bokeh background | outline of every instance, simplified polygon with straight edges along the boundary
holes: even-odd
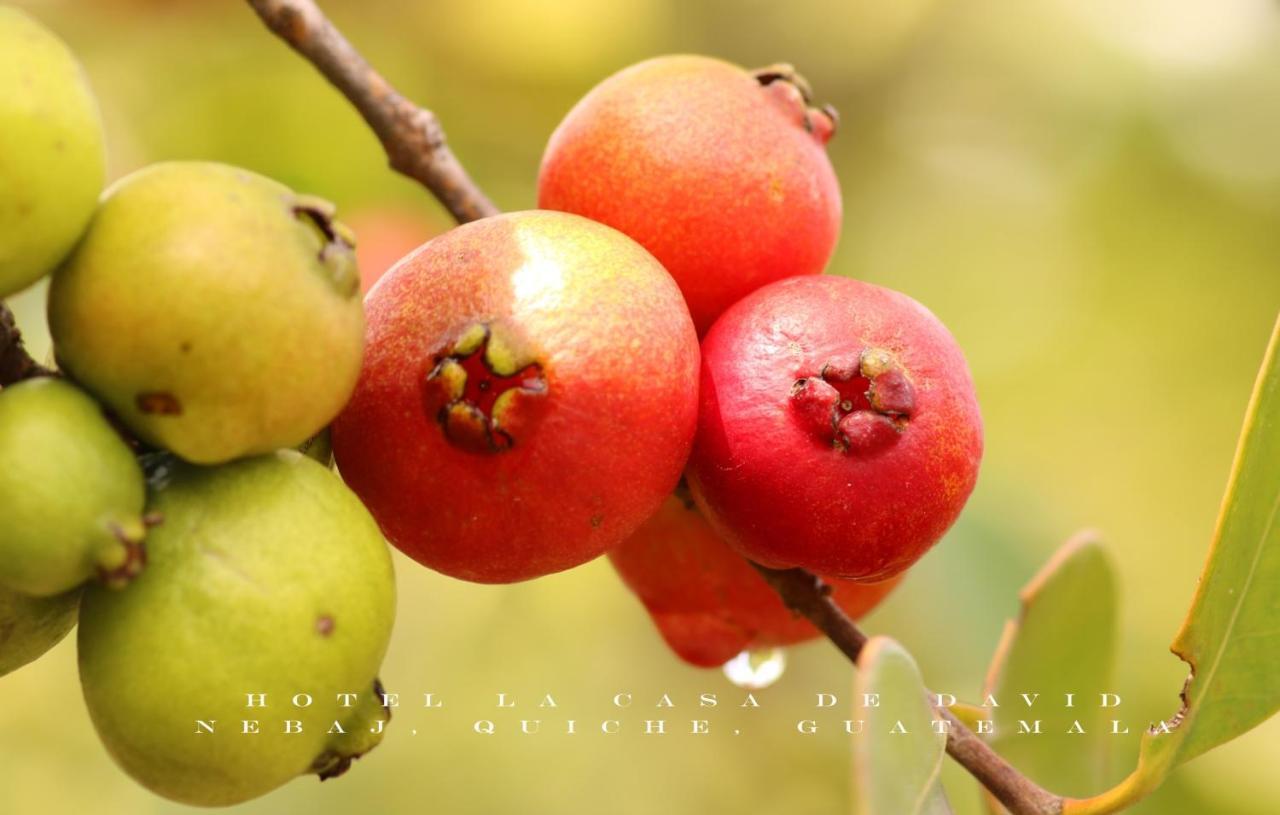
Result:
[[[1110,542],[1124,591],[1117,689],[1135,734],[1115,740],[1121,763],[1131,766],[1141,725],[1172,713],[1186,669],[1167,652],[1201,568],[1252,380],[1280,302],[1280,9],[1270,0],[625,0],[330,1],[323,7],[395,85],[440,114],[457,153],[504,210],[532,207],[539,155],[558,118],[598,79],[634,61],[665,52],[700,51],[749,65],[792,60],[844,117],[830,148],[845,194],[845,228],[831,270],[897,288],[928,304],[953,330],[969,356],[986,418],[988,447],[980,484],[962,520],[866,626],[909,644],[932,687],[975,696],[1005,619],[1016,612],[1016,590],[1072,530],[1093,525]],[[847,693],[851,668],[821,641],[794,649],[784,678],[760,694],[760,710],[735,709],[742,694],[719,673],[690,669],[671,656],[605,561],[523,585],[487,588],[448,580],[399,557],[400,616],[383,677],[392,690],[442,695],[442,711],[404,710],[383,745],[338,782],[300,780],[238,812],[682,812],[833,813],[847,810],[849,743],[837,730],[847,707],[823,713],[818,735],[796,735],[794,721],[812,716],[815,692]],[[84,61],[106,112],[113,178],[158,159],[205,158],[240,164],[335,201],[361,235],[367,266],[380,268],[449,222],[424,191],[386,170],[378,145],[346,103],[235,0],[28,0],[20,3],[62,34]],[[145,793],[116,769],[96,742],[77,688],[71,639],[38,663],[0,680],[0,813],[172,813],[186,810]],[[1280,719],[1190,764],[1136,812],[1167,814],[1261,815],[1280,811]],[[47,354],[40,288],[14,302],[33,349]],[[720,694],[711,736],[684,736],[701,691]],[[945,778],[959,815],[978,812],[976,789],[951,767]],[[642,735],[643,719],[667,718],[676,735]],[[547,719],[539,736],[514,733],[519,717]],[[635,707],[618,715],[608,701],[621,690],[635,694]],[[495,719],[497,735],[472,734],[475,718]],[[529,709],[547,691],[561,704],[556,712]],[[605,738],[594,728],[619,716],[624,732]],[[494,709],[497,691],[516,696],[514,712]],[[579,720],[579,736],[557,735],[567,717]],[[666,712],[652,707],[663,692],[677,704]]]

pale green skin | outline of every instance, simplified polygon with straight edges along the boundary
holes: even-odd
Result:
[[[149,563],[143,574],[119,592],[90,586],[84,597],[78,638],[81,682],[91,718],[109,752],[128,774],[155,793],[179,802],[208,806],[230,805],[257,797],[308,771],[321,758],[362,753],[381,739],[368,730],[383,711],[368,698],[390,636],[394,615],[394,578],[388,548],[371,516],[334,473],[294,450],[206,469],[180,463],[152,498],[166,519],[148,538]],[[340,707],[337,693],[360,693],[365,706]],[[247,693],[266,693],[268,708],[247,708]],[[289,703],[300,692],[311,693],[315,704],[303,710]],[[241,734],[243,719],[261,719],[261,734]],[[302,720],[303,734],[283,735],[284,719]],[[215,732],[196,735],[197,720],[216,720]],[[336,719],[350,734],[343,740],[326,734]],[[333,621],[327,635],[322,617]]]
[[[99,568],[109,571],[120,566],[127,556],[125,541],[141,542],[144,532],[142,517],[146,498],[143,474],[133,454],[105,418],[96,402],[76,387],[59,379],[39,378],[0,389],[0,586],[35,596],[50,596],[68,591],[92,577]]]
[[[328,424],[348,400],[359,372],[363,345],[363,315],[352,239],[340,224],[330,224],[346,240],[329,240],[309,216],[296,213],[297,206],[329,208],[323,202],[296,195],[280,184],[244,170],[213,163],[161,163],[128,176],[108,190],[83,240],[53,276],[49,297],[50,327],[59,364],[108,405],[138,437],[193,462],[209,464],[296,446]]]
[[[104,182],[105,164],[103,131],[97,105],[79,64],[63,42],[28,15],[12,7],[0,7],[0,244],[0,299],[18,292],[48,273],[69,251],[89,221]]]
[[[36,660],[63,639],[75,625],[80,594],[79,590],[48,598],[36,598],[0,587],[0,677]]]

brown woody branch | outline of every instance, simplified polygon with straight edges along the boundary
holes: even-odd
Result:
[[[361,55],[311,0],[249,0],[250,4],[270,29],[304,57],[351,102],[378,137],[393,169],[421,183],[444,205],[458,222],[463,223],[496,214],[498,210],[473,181],[447,145],[442,127],[432,111],[418,107],[398,93]]]
[[[1061,815],[1064,800],[1040,787],[1020,773],[968,728],[945,707],[938,707],[937,712],[948,722],[946,751],[985,787],[1014,815]],[[830,590],[819,577],[801,569],[775,570],[752,563],[791,610],[805,617],[822,631],[855,665],[868,638],[830,597]]]
[[[4,304],[0,302],[0,387],[38,376],[54,376],[55,372],[37,363],[25,349],[21,334],[12,311]]]
[[[421,182],[462,223],[499,212],[473,182],[446,145],[437,117],[400,96],[361,56],[311,0],[247,0],[270,29],[311,62],[355,106],[380,139],[394,169]],[[950,723],[946,750],[1015,815],[1061,815],[1063,800],[1036,785],[1012,767],[944,707],[938,711]],[[773,570],[753,564],[791,609],[811,621],[855,664],[867,638],[829,597],[829,591],[819,578],[802,570]]]

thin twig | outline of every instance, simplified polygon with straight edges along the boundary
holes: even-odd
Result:
[[[380,139],[394,169],[421,182],[461,223],[498,213],[497,209],[480,190],[446,146],[442,129],[434,115],[402,98],[362,57],[311,0],[247,0],[270,29],[311,62],[355,106]],[[939,713],[950,722],[947,751],[1002,802],[1013,815],[1060,815],[1063,801],[1020,774],[944,708]],[[866,637],[829,597],[829,591],[819,578],[802,570],[779,571],[755,566],[791,609],[810,620],[854,663],[866,642]]]
[[[37,363],[26,350],[13,313],[4,303],[0,303],[0,388],[26,379],[41,376],[56,376],[55,372]]]
[[[443,130],[437,118],[431,111],[418,107],[398,93],[361,55],[311,0],[249,0],[250,4],[271,30],[309,61],[353,104],[380,140],[393,169],[421,183],[444,205],[458,222],[463,223],[497,214],[499,210],[482,192],[447,146]]]
[[[937,707],[938,713],[948,722],[946,751],[985,787],[1014,815],[1060,815],[1064,800],[1040,787],[1017,771],[944,707]],[[791,610],[807,618],[835,644],[855,664],[868,638],[830,597],[830,589],[816,576],[801,569],[775,570],[752,563]]]

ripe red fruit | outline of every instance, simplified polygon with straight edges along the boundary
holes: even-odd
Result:
[[[353,398],[332,427],[333,448],[341,474],[365,502],[392,543],[427,566],[456,577],[481,582],[513,582],[566,569],[598,556],[633,532],[674,488],[690,449],[695,423],[699,357],[695,331],[676,285],[652,257],[623,234],[575,215],[522,211],[461,226],[424,245],[387,273],[366,298],[368,329],[364,364]]]
[[[627,586],[640,598],[666,642],[679,657],[695,666],[710,667],[722,665],[743,650],[799,643],[819,636],[818,630],[805,619],[792,613],[764,580],[742,557],[729,548],[715,533],[688,498],[679,491],[633,535],[608,555]],[[854,620],[872,609],[901,581],[899,577],[872,585],[829,579],[833,598]]]
[[[758,287],[785,277],[821,273],[838,238],[841,215],[840,191],[824,146],[834,130],[834,110],[810,108],[808,86],[788,65],[752,73],[726,62],[701,56],[669,56],[644,61],[609,77],[587,94],[570,112],[552,135],[543,159],[539,181],[539,207],[577,213],[619,229],[642,244],[660,260],[680,286],[701,335],[724,309]]]
[[[738,551],[758,562],[776,568],[800,567],[824,574],[867,582],[888,579],[915,563],[953,523],[975,485],[983,444],[980,414],[967,365],[951,334],[927,309],[903,294],[850,279],[824,276],[784,280],[757,291],[727,311],[704,339],[698,434],[688,473],[693,495],[717,531]]]

